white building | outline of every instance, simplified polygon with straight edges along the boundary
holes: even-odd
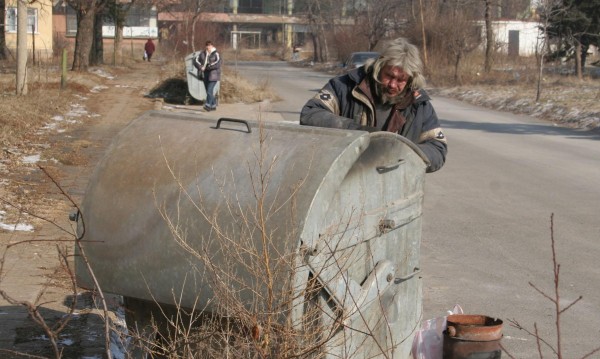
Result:
[[[502,21],[493,21],[492,25],[493,29],[494,37],[496,44],[500,47],[500,51],[511,56],[533,56],[536,52],[536,48],[540,48],[543,35],[539,28],[540,22],[530,21],[504,20]],[[483,22],[480,22],[482,31],[482,38],[485,39],[485,26]]]

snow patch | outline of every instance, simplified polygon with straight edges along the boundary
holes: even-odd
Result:
[[[60,340],[59,339],[58,343],[68,346],[74,345],[75,341],[69,338],[65,338]]]
[[[40,154],[33,154],[35,155],[24,156],[21,161],[24,164],[34,164],[40,161]]]
[[[28,224],[19,223],[15,224],[7,224],[3,222],[4,216],[7,212],[0,210],[0,229],[3,229],[9,231],[24,231],[29,232],[33,231],[33,226]]]
[[[107,86],[99,85],[97,86],[95,86],[89,91],[93,93],[98,93],[103,90],[108,89],[108,87]]]
[[[102,69],[91,69],[90,72],[104,78],[111,80],[115,78],[116,77]]]

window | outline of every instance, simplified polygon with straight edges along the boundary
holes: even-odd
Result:
[[[9,7],[6,11],[6,32],[17,32],[17,7]],[[37,33],[38,27],[37,9],[33,8],[27,8],[27,33]]]

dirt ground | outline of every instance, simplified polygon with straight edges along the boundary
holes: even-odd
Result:
[[[69,98],[66,111],[61,115],[49,115],[41,127],[29,129],[19,143],[11,143],[10,138],[2,143],[3,151],[0,157],[0,254],[2,258],[0,273],[0,346],[0,358],[21,357],[15,353],[25,353],[55,358],[48,338],[39,325],[28,317],[27,303],[40,312],[50,328],[59,322],[69,310],[74,294],[68,272],[61,268],[57,248],[63,247],[72,254],[74,233],[68,214],[75,209],[71,202],[80,203],[90,174],[95,164],[115,134],[140,113],[154,108],[155,100],[144,96],[158,83],[161,63],[138,62],[119,68],[110,68],[109,73],[99,69],[78,79],[74,73],[69,81],[77,82],[79,91]],[[94,296],[88,292],[80,292],[73,317],[62,331],[59,341],[64,358],[102,358],[104,350],[102,343],[103,332],[102,319],[94,309]],[[56,113],[57,108],[49,107],[47,113]],[[2,97],[0,101],[11,101],[11,98]],[[113,309],[119,303],[111,302]]]
[[[20,358],[19,353],[55,358],[47,336],[28,314],[27,305],[37,309],[50,327],[56,324],[65,316],[76,297],[75,314],[61,333],[59,343],[65,358],[103,358],[104,349],[103,342],[104,332],[101,312],[94,308],[98,298],[89,292],[74,293],[68,273],[59,265],[58,248],[65,248],[72,254],[74,231],[67,215],[76,209],[71,202],[80,203],[91,171],[115,134],[129,122],[143,112],[155,108],[158,103],[146,95],[164,78],[165,64],[159,61],[150,63],[140,61],[121,67],[94,70],[84,75],[69,74],[72,84],[64,94],[52,101],[39,101],[39,105],[47,109],[47,115],[30,125],[23,129],[24,136],[17,136],[3,130],[0,134],[2,148],[0,162],[0,358]],[[535,97],[531,94],[515,93],[514,87],[505,94],[499,86],[491,86],[495,91],[482,87],[444,89],[434,93],[459,98],[498,109],[533,114],[537,112],[552,122],[556,113],[562,118],[573,118],[568,124],[574,127],[587,128],[597,127],[600,122],[598,99],[600,88],[597,79],[582,86],[578,84],[569,87],[569,91],[551,85],[542,104],[533,104],[522,99]],[[22,120],[35,116],[28,111],[32,103],[22,104],[15,97],[0,95],[0,113],[7,108],[16,109]],[[576,100],[574,108],[563,103],[566,97]],[[112,309],[118,309],[119,303],[113,298],[108,298]],[[47,86],[48,93],[59,93],[57,86]],[[122,357],[122,353],[114,353],[114,357]],[[551,93],[556,93],[554,98],[549,98]],[[517,109],[508,106],[520,105]]]

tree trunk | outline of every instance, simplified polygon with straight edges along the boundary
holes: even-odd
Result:
[[[462,57],[460,53],[456,53],[455,55],[454,74],[454,80],[455,84],[460,85],[462,85],[459,73],[459,69],[461,58]]]
[[[486,33],[486,48],[485,53],[484,72],[487,73],[491,72],[492,67],[494,40],[492,25],[491,14],[491,0],[485,0],[485,16],[484,14]]]
[[[310,33],[313,44],[313,62],[319,62],[318,54],[319,52],[319,44],[318,39],[315,33],[313,32]]]
[[[27,59],[28,55],[27,42],[27,5],[26,0],[17,0],[17,60],[16,83],[16,95],[25,95],[28,93],[27,80]]]
[[[0,60],[4,60],[8,58],[7,50],[6,45],[5,31],[0,31]],[[0,16],[0,29],[4,29],[5,27],[5,16]],[[0,8],[4,14],[6,10],[5,5],[5,0],[0,0]]]
[[[102,25],[103,27],[103,15],[100,13],[96,13],[94,17],[93,40],[90,56],[90,65],[101,65],[104,63],[103,46]]]
[[[93,29],[95,13],[95,8],[96,0],[90,0],[86,5],[86,7],[79,8],[77,11],[77,31],[72,70],[75,71],[86,71],[89,66],[89,61],[93,38]]]
[[[580,42],[576,40],[575,58],[575,62],[577,78],[581,81],[583,77],[582,74],[581,57],[581,54],[582,46]]]
[[[587,53],[589,49],[590,44],[582,44],[581,47],[581,65],[582,73],[585,72],[585,68],[587,59]]]
[[[542,89],[542,84],[543,74],[545,55],[547,53],[548,35],[545,29],[544,31],[543,36],[543,42],[542,46],[536,46],[536,52],[538,63],[538,75],[537,82],[536,97],[535,102],[537,103],[540,101]],[[544,29],[548,27],[545,26]]]
[[[420,16],[421,30],[422,40],[423,60],[425,69],[429,68],[428,67],[428,63],[427,44],[425,28],[424,19],[422,0],[419,0],[419,8]]]
[[[196,44],[195,39],[196,29],[197,21],[198,23],[200,13],[195,13],[192,19],[192,23],[191,28],[192,26],[191,33],[191,37],[190,41],[191,45],[191,52],[195,52],[196,50]],[[202,47],[203,46],[200,46],[200,50]]]
[[[123,30],[124,24],[120,21],[115,28],[114,49],[114,65],[118,64],[122,64],[123,60],[123,52],[122,48],[123,38]]]

